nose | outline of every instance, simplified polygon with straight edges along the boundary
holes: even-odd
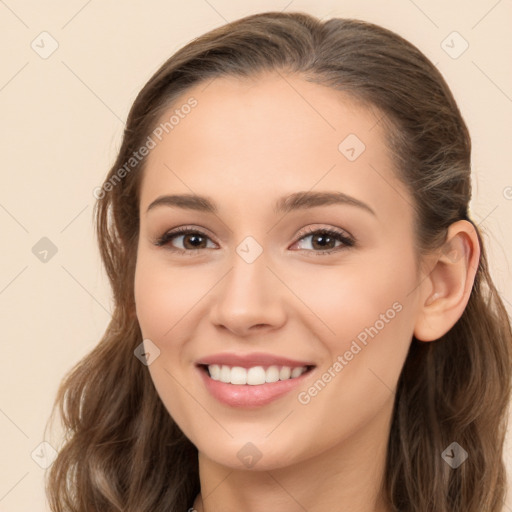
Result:
[[[247,262],[237,254],[234,254],[232,267],[213,291],[212,304],[210,311],[210,321],[218,328],[228,330],[238,337],[245,337],[255,333],[261,334],[266,331],[271,331],[280,328],[286,321],[285,298],[286,293],[290,293],[276,275],[276,271],[269,268],[264,253],[251,263]]]

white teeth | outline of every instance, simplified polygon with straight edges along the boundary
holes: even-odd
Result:
[[[258,385],[266,383],[266,373],[263,367],[259,366],[257,367],[253,367],[247,370],[247,384],[254,385]]]
[[[279,379],[282,380],[286,380],[290,378],[291,374],[291,368],[289,367],[282,367],[279,374]]]
[[[294,378],[298,377],[303,373],[301,368],[293,368],[291,371],[291,378]]]
[[[209,365],[208,367],[211,378],[215,380],[220,380],[221,370],[220,366],[216,364],[212,364],[214,365]]]
[[[279,379],[280,374],[279,369],[277,366],[270,366],[266,371],[266,382],[277,382]]]
[[[220,374],[219,379],[221,382],[229,383],[231,378],[231,371],[229,367],[223,366],[222,366],[220,370]]]
[[[275,366],[271,366],[266,369],[261,366],[257,366],[246,369],[241,367],[232,367],[224,365],[213,364],[208,366],[209,373],[211,378],[225,383],[230,383],[236,385],[260,385],[266,383],[276,382],[280,380],[287,380],[291,378],[296,378],[303,374],[307,369],[307,367],[297,367],[293,368],[285,366],[281,367]]]
[[[231,370],[231,382],[232,384],[243,385],[247,384],[247,370],[241,367],[233,367]]]

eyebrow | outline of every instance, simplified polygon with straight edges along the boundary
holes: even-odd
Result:
[[[321,206],[336,205],[348,205],[358,207],[365,210],[375,216],[374,210],[367,204],[353,197],[341,192],[317,192],[305,191],[303,192],[296,192],[278,199],[273,208],[275,214],[284,214],[292,211],[312,208]],[[159,206],[174,207],[214,214],[218,213],[218,208],[214,201],[208,197],[192,194],[182,194],[178,195],[166,195],[160,196],[151,203],[148,207],[147,212]]]

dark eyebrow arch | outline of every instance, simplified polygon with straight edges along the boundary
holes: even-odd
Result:
[[[296,210],[307,209],[322,206],[343,204],[361,208],[376,216],[374,210],[365,203],[355,198],[341,192],[316,192],[307,191],[303,192],[297,192],[281,198],[274,204],[274,214],[284,214]],[[193,210],[207,213],[218,214],[218,208],[214,201],[207,197],[193,194],[182,194],[178,195],[168,195],[160,196],[149,205],[147,212],[158,206],[165,206]]]

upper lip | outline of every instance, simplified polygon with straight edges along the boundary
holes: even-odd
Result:
[[[204,357],[197,361],[196,365],[211,365],[213,364],[231,366],[236,366],[246,368],[257,366],[284,366],[293,367],[314,366],[312,362],[295,360],[288,358],[271,354],[261,353],[238,354],[232,353],[220,353]]]

